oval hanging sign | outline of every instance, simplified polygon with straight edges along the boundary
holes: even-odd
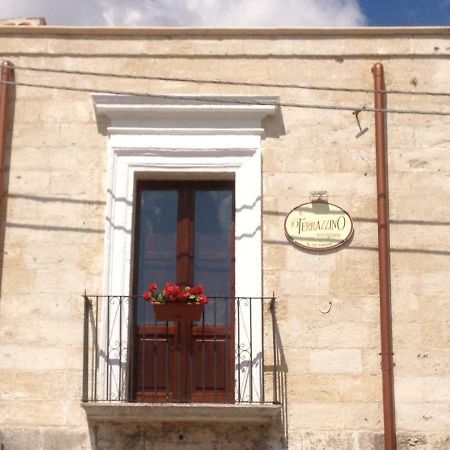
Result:
[[[287,239],[297,246],[301,248],[309,250],[322,251],[333,249],[342,245],[352,237],[353,233],[353,223],[349,214],[344,210],[338,206],[327,202],[309,202],[296,207],[287,216],[285,220],[285,231]]]

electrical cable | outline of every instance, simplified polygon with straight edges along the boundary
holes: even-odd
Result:
[[[247,100],[216,98],[206,98],[187,95],[159,94],[150,94],[126,91],[122,91],[102,90],[86,88],[30,83],[12,81],[0,81],[0,83],[18,86],[79,92],[84,92],[94,94],[102,94],[125,95],[161,99],[175,99],[193,101],[201,103],[215,104],[267,106],[277,106],[294,108],[327,110],[348,111],[354,112],[360,110],[367,112],[377,112],[403,114],[427,115],[450,116],[450,111],[447,112],[439,111],[392,109],[381,109],[357,106],[343,106],[327,105],[311,104],[276,102],[263,102]]]
[[[126,74],[106,73],[89,71],[48,68],[50,67],[41,68],[30,66],[19,66],[13,66],[13,69],[18,69],[24,71],[30,71],[67,74],[90,76],[95,76],[139,80],[146,80],[195,83],[239,86],[258,87],[283,88],[339,92],[370,93],[374,93],[379,92],[387,94],[406,95],[433,96],[450,96],[450,92],[415,91],[395,90],[386,90],[376,91],[372,89],[335,87],[329,86],[318,86],[293,84],[269,83],[219,80],[205,79],[196,79],[180,77],[170,77]]]

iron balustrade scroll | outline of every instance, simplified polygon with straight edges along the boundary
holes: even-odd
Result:
[[[190,323],[191,330],[189,341],[182,344],[177,336],[177,323],[172,321],[162,322],[144,314],[144,322],[138,328],[132,319],[137,308],[152,307],[140,296],[102,296],[84,294],[83,388],[82,402],[128,402],[165,403],[188,402],[211,403],[279,403],[278,368],[274,322],[275,297],[209,297],[208,310],[203,311],[200,321]],[[230,311],[235,317],[224,318],[224,311]],[[137,327],[140,334],[136,337]],[[223,307],[231,304],[231,308]]]

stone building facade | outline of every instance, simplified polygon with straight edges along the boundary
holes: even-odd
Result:
[[[0,439],[3,450],[140,449],[328,449],[363,450],[384,448],[380,342],[374,118],[373,109],[373,64],[383,63],[388,91],[409,91],[386,94],[389,110],[448,112],[450,36],[449,28],[248,30],[37,28],[4,27],[0,29],[0,55],[13,64],[15,85],[11,85],[5,160],[5,188],[3,208],[0,319]],[[235,245],[235,296],[269,298],[251,321],[264,328],[258,355],[264,351],[264,365],[246,367],[258,380],[259,390],[242,388],[254,401],[171,404],[131,402],[125,386],[121,401],[91,402],[92,386],[92,320],[85,321],[85,291],[91,306],[95,295],[131,295],[137,179],[179,182],[228,180],[234,183]],[[387,124],[395,406],[398,449],[450,449],[450,242],[448,208],[450,196],[449,115],[400,113],[387,113]],[[354,235],[344,246],[329,252],[303,251],[287,241],[284,230],[285,216],[295,207],[310,201],[311,191],[327,191],[328,201],[345,209],[353,219]],[[118,329],[106,324],[105,309],[100,306],[99,333],[116,335]],[[99,389],[103,389],[108,368],[99,368]],[[113,370],[128,364],[127,347]],[[418,95],[425,91],[444,92],[447,96]],[[311,89],[307,87],[339,87],[343,90]],[[106,359],[100,343],[98,360]],[[125,332],[130,314],[123,313]],[[353,113],[357,110],[363,136]],[[87,353],[82,340],[88,334]]]

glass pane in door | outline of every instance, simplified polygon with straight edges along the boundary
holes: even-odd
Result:
[[[150,283],[156,282],[159,288],[163,288],[168,281],[174,281],[176,276],[177,234],[178,208],[178,190],[141,190],[140,195],[139,246],[138,263],[139,274],[137,284],[137,294],[142,295]],[[137,311],[137,326],[153,321],[153,310],[149,302],[138,302]]]
[[[232,202],[233,198],[231,190],[196,190],[195,196],[194,243],[194,284],[200,283],[204,285],[206,295],[213,297],[230,297],[232,293],[232,271],[233,209]],[[211,300],[205,310],[205,322],[209,324],[228,324],[229,318],[229,308],[225,299]]]

